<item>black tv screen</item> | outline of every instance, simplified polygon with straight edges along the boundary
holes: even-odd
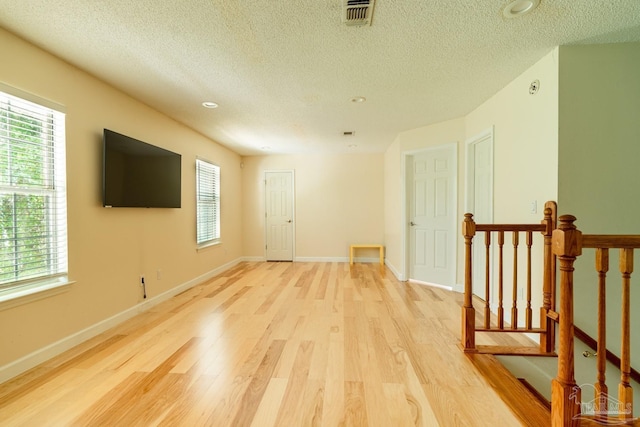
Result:
[[[108,207],[138,207],[181,208],[181,155],[152,145],[104,128],[103,146],[104,150],[103,162],[103,206]]]

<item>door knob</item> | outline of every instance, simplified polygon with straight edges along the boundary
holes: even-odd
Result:
[[[412,221],[410,223],[411,226],[416,226],[417,224]]]
[[[292,220],[290,219],[286,221],[288,222],[286,223],[292,223]]]

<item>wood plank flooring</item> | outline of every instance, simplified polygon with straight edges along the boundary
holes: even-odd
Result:
[[[228,271],[177,296],[5,384],[0,385],[0,425],[5,426],[437,426],[520,426],[520,422],[459,347],[461,295],[440,289],[397,281],[391,274],[377,264],[321,263],[242,263]]]

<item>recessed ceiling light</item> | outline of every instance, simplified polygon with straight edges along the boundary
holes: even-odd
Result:
[[[503,15],[507,18],[512,18],[524,15],[529,13],[539,6],[540,0],[515,0],[508,4],[503,10]]]
[[[266,151],[271,149],[271,147],[269,146],[264,146],[260,147],[262,149],[260,150],[264,150]]]
[[[351,98],[351,102],[356,103],[362,103],[366,101],[366,98],[362,96],[358,96]]]
[[[206,108],[213,109],[218,107],[218,104],[214,102],[207,101],[202,103],[202,106]]]

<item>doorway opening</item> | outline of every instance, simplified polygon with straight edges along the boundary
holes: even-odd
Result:
[[[473,213],[475,223],[493,223],[493,148],[494,140],[492,127],[473,137],[466,141],[466,176],[465,191],[466,195],[465,206],[465,212]],[[482,268],[475,268],[472,280],[474,294],[484,299],[486,298],[485,281],[484,273]],[[473,261],[476,266],[484,265],[486,260],[486,253],[482,244],[475,244],[473,248]],[[489,298],[493,301],[493,290],[491,286],[492,280],[490,280]]]

